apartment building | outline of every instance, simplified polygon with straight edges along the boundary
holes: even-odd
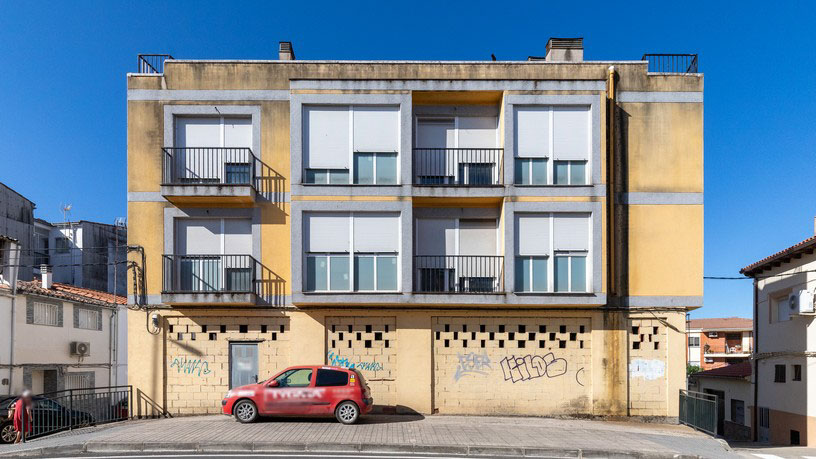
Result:
[[[752,320],[737,317],[721,318],[693,319],[687,322],[688,348],[688,361],[690,365],[698,366],[704,371],[732,364],[742,363],[749,360],[752,352],[752,343],[753,327]]]
[[[142,54],[138,73],[128,74],[128,243],[144,248],[144,285],[136,294],[141,310],[129,311],[129,379],[139,393],[138,412],[219,413],[221,398],[229,388],[267,378],[289,364],[329,364],[359,367],[369,382],[378,411],[394,412],[551,415],[566,414],[678,416],[678,390],[685,387],[685,313],[702,305],[703,190],[702,83],[695,56],[648,55],[634,61],[584,61],[581,39],[550,39],[545,56],[519,61],[296,61],[291,43],[281,43],[278,61],[187,60]]]
[[[816,393],[816,378],[810,378],[809,369],[816,347],[816,326],[814,322],[813,294],[816,289],[816,235],[741,269],[741,273],[754,279],[754,352],[752,362],[754,366],[752,380],[756,410],[753,414],[754,440],[782,445],[816,445],[816,401],[808,395]]]

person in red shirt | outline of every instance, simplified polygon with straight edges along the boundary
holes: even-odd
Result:
[[[13,417],[13,421],[14,427],[17,433],[15,443],[21,443],[24,428],[23,423],[23,416],[25,413],[25,431],[26,435],[31,434],[32,406],[32,393],[28,390],[24,390],[20,398],[14,402],[10,417]]]

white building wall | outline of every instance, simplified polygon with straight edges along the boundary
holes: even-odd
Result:
[[[698,382],[697,391],[703,392],[707,389],[712,390],[723,391],[725,395],[725,419],[735,423],[731,416],[731,404],[733,399],[744,401],[744,426],[751,426],[751,409],[753,405],[753,389],[751,383],[748,379],[704,377],[696,378]]]

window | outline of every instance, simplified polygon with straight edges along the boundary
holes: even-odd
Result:
[[[198,292],[205,291],[235,291],[246,292],[252,290],[253,284],[254,261],[251,257],[252,251],[252,224],[249,218],[184,218],[176,220],[176,238],[175,257],[172,265],[165,265],[175,270],[173,290]]]
[[[494,116],[450,116],[446,117],[418,117],[416,121],[414,160],[415,183],[423,185],[490,185],[499,183],[499,165],[501,160],[502,150],[498,148],[498,118]]]
[[[758,414],[758,423],[759,427],[768,429],[770,426],[770,415],[769,417],[770,412],[769,408],[765,407],[759,407]]]
[[[520,292],[585,292],[590,290],[588,278],[589,232],[589,219],[587,214],[555,214],[527,215],[521,214],[516,217],[517,239],[517,249],[515,267],[515,291]]]
[[[530,106],[515,108],[515,184],[520,185],[588,185],[588,163],[590,152],[590,108],[585,106]]]
[[[91,330],[101,330],[101,311],[92,309],[83,308],[78,306],[73,306],[76,310],[74,316],[75,320],[74,327],[77,328]]]
[[[279,382],[279,387],[307,387],[311,384],[312,373],[312,369],[292,369],[278,376],[275,380]]]
[[[318,369],[317,374],[316,387],[345,386],[348,384],[348,373],[343,371],[322,369]]]
[[[793,372],[792,381],[801,381],[802,379],[802,366],[798,364],[794,364],[796,365],[793,365]]]
[[[85,389],[93,387],[94,383],[94,373],[83,373],[67,373],[65,376],[65,389]]]
[[[774,301],[775,305],[776,313],[776,322],[782,322],[790,320],[790,307],[787,295]]]
[[[736,399],[731,399],[731,406],[730,404],[731,412],[731,421],[738,424],[743,425],[745,424],[745,406],[744,401]]]
[[[775,369],[774,382],[777,383],[785,383],[786,381],[786,365],[775,365]]]
[[[49,303],[33,302],[33,324],[53,326],[61,326],[59,317],[61,306]]]
[[[64,254],[69,252],[70,248],[70,242],[68,238],[64,236],[57,236],[55,240],[56,249],[56,253]]]
[[[689,342],[688,345],[690,347],[699,347],[700,345],[700,337],[698,336],[693,336],[688,338]]]
[[[173,155],[175,170],[173,181],[209,184],[251,184],[251,172],[254,166],[251,150],[253,141],[252,133],[253,129],[251,117],[204,117],[176,116],[175,121],[175,135]]]
[[[395,291],[399,289],[398,276],[399,216],[395,214],[369,213],[313,213],[305,215],[305,266],[306,274],[305,291]]]
[[[351,183],[365,185],[392,185],[398,183],[398,163],[400,119],[398,107],[374,106],[304,106],[303,127],[304,159],[305,168],[303,182],[310,184],[346,185]]]

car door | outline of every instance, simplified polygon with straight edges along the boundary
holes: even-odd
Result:
[[[263,414],[294,415],[305,415],[310,413],[316,395],[314,391],[314,368],[305,367],[290,369],[277,376],[264,387]]]
[[[335,404],[340,401],[351,397],[351,390],[348,388],[349,376],[348,372],[341,370],[326,368],[318,368],[315,386],[315,397],[313,401],[312,414],[331,414]]]

